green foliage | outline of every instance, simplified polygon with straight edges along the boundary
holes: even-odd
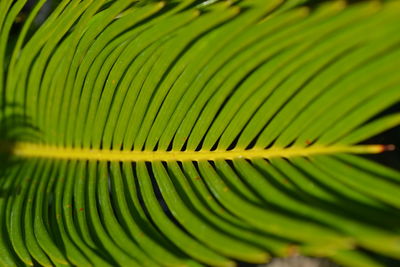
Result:
[[[400,102],[400,1],[284,1],[274,0],[212,1],[178,0],[165,2],[133,0],[64,0],[59,2],[44,23],[38,28],[31,26],[46,0],[37,1],[17,35],[15,24],[27,0],[0,0],[0,35],[1,149],[4,155],[0,169],[0,266],[34,265],[53,266],[158,266],[199,265],[232,266],[237,261],[264,263],[272,256],[289,256],[297,254],[328,258],[344,266],[383,267],[400,258],[400,173],[359,156],[341,153],[330,155],[310,155],[307,149],[342,146],[351,147],[400,124],[400,113],[379,114]],[[134,161],[130,162],[45,158],[12,156],[21,142],[35,143],[44,150],[48,147],[117,151],[197,151],[201,152],[281,149],[295,148],[304,151],[304,156],[285,158],[240,158],[204,161]]]

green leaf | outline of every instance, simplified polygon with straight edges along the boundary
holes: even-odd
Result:
[[[208,1],[178,0],[161,2],[140,0],[60,0],[39,27],[33,25],[47,1],[40,1],[26,14],[26,0],[0,0],[0,83],[1,101],[0,124],[0,266],[34,265],[53,266],[233,266],[240,262],[265,263],[272,257],[286,257],[300,254],[328,258],[344,266],[385,266],[400,259],[400,173],[356,154],[373,154],[395,149],[392,144],[369,144],[371,138],[399,125],[400,81],[397,71],[400,66],[400,5],[398,1],[288,1],[284,0]]]

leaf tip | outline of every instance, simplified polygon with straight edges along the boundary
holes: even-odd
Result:
[[[381,145],[381,149],[382,151],[380,152],[389,151],[394,151],[396,148],[396,146],[392,144],[388,144],[390,145]]]

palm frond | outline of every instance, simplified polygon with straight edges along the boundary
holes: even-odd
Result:
[[[372,137],[400,124],[400,112],[384,112],[400,102],[400,34],[400,1],[282,1],[278,0],[214,1],[179,0],[162,2],[127,0],[61,0],[40,27],[34,27],[33,22],[46,1],[38,1],[16,34],[18,20],[27,0],[2,0],[0,4],[0,72],[2,151],[6,158],[0,169],[0,265],[85,266],[196,266],[200,265],[231,266],[237,262],[264,263],[272,256],[303,255],[328,258],[344,266],[387,266],[388,262],[400,260],[400,173],[354,154],[373,154],[395,149],[392,145],[362,143]]]

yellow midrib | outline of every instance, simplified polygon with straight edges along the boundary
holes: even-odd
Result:
[[[143,161],[199,161],[204,160],[233,159],[242,158],[246,159],[263,158],[269,159],[279,157],[288,158],[300,156],[306,156],[343,153],[364,154],[370,154],[379,153],[392,148],[391,146],[377,145],[368,145],[346,146],[337,145],[327,146],[314,145],[307,147],[301,147],[279,148],[274,147],[266,149],[255,148],[246,150],[240,149],[236,149],[225,151],[153,151],[132,151],[106,150],[75,148],[71,148],[59,147],[29,143],[15,143],[11,150],[12,154],[19,157],[32,158],[46,158],[57,159],[84,160],[132,162]]]

